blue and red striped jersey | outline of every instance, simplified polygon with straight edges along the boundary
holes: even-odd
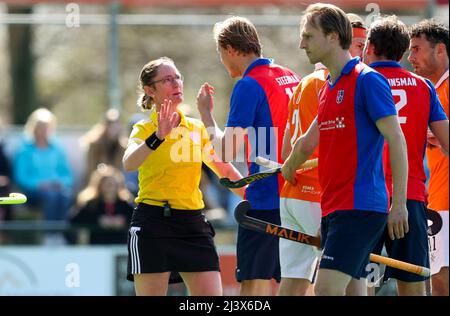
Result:
[[[397,114],[388,82],[382,75],[359,61],[359,56],[350,60],[343,69],[340,75],[332,85],[329,78],[319,94],[318,127],[320,131],[319,152],[319,179],[322,189],[321,204],[323,217],[337,210],[364,210],[388,213],[388,195],[385,180],[382,158],[384,140],[375,123],[378,119]]]
[[[235,85],[231,98],[231,106],[227,124],[228,127],[239,127],[247,129],[247,157],[249,174],[260,172],[260,167],[254,162],[258,155],[282,163],[281,154],[281,147],[287,120],[289,100],[300,80],[294,72],[281,66],[274,64],[272,59],[261,58],[254,61],[248,68],[241,79]],[[279,193],[284,182],[280,175],[259,180],[250,184],[246,191],[246,198],[251,204],[253,209],[279,209]]]
[[[385,61],[383,62],[377,62],[370,65],[384,76],[389,82],[394,99],[399,118],[400,125],[404,134],[407,143],[408,165],[408,175],[407,198],[425,202],[427,197],[425,184],[426,178],[423,163],[427,141],[427,132],[428,126],[431,122],[448,119],[440,103],[435,89],[431,82],[408,71],[401,68],[400,64],[394,61]],[[389,157],[389,147],[386,142],[384,153],[384,159],[387,185],[390,195],[392,195],[392,172]]]

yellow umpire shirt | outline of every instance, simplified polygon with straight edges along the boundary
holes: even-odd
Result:
[[[139,168],[139,192],[135,202],[161,206],[168,202],[172,208],[186,210],[198,210],[204,208],[202,193],[199,188],[203,162],[209,165],[213,151],[206,129],[201,121],[187,117],[178,109],[181,119],[180,124],[167,135],[164,142],[152,153],[148,157]],[[158,123],[156,110],[152,110],[149,119],[140,121],[133,126],[128,146],[133,143],[141,144],[157,129]]]

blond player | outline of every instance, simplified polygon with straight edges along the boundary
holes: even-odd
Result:
[[[301,173],[296,176],[296,186],[286,181],[280,194],[280,213],[282,226],[315,236],[319,229],[321,219],[320,196],[321,191],[318,178],[318,167]],[[318,95],[329,73],[324,65],[319,63],[315,65],[315,71],[302,79],[289,103],[289,116],[283,141],[282,156],[285,160],[289,154],[294,143],[301,135],[305,133],[317,115],[318,103]],[[312,294],[310,286],[313,279],[320,252],[317,248],[283,239],[280,239],[280,260],[282,281],[279,290],[279,295],[307,295]],[[352,42],[349,50],[353,57],[362,56],[366,33],[362,19],[356,15],[350,13],[346,15],[352,23]],[[318,158],[318,146],[309,159]]]

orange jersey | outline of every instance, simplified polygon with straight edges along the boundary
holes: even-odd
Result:
[[[427,146],[426,154],[430,171],[430,176],[428,188],[429,195],[428,198],[428,208],[438,211],[445,210],[449,211],[449,159],[441,151],[438,147],[431,148]],[[449,116],[449,72],[447,71],[436,85],[436,90],[447,117]]]
[[[299,84],[290,100],[289,105],[288,124],[290,136],[290,143],[292,148],[297,139],[306,132],[317,115],[318,109],[318,96],[319,92],[326,80],[328,72],[324,67],[315,70],[313,73],[303,78]],[[296,175],[297,184],[295,186],[286,181],[280,194],[280,198],[288,198],[297,199],[314,202],[320,202],[320,197],[321,191],[318,176],[318,167]],[[308,159],[318,158],[318,146],[312,155]]]

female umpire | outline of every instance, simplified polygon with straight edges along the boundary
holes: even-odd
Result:
[[[123,160],[125,171],[139,170],[139,191],[136,200],[137,206],[133,213],[128,236],[128,279],[134,282],[136,295],[166,295],[169,283],[181,281],[170,279],[171,275],[179,273],[186,285],[190,295],[198,296],[209,295],[222,295],[222,290],[218,256],[213,240],[214,230],[201,211],[204,205],[199,185],[203,161],[220,177],[228,177],[235,180],[243,176],[229,163],[219,162],[214,155],[205,127],[201,121],[186,117],[177,107],[183,102],[183,78],[172,60],[166,56],[146,63],[140,74],[140,85],[144,92],[138,101],[138,105],[149,112],[149,119],[140,121],[134,125]],[[235,192],[242,196],[245,190],[241,189]]]

